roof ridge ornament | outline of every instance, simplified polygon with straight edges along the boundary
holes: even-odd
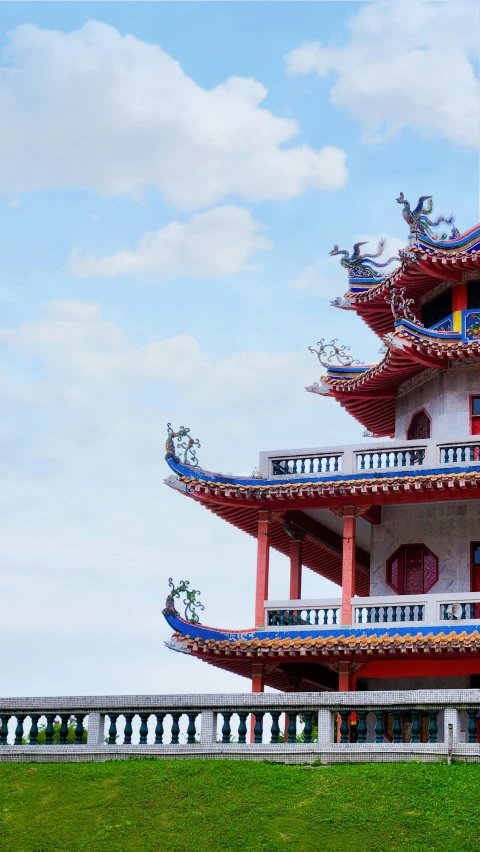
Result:
[[[349,278],[378,278],[383,277],[373,267],[377,269],[385,268],[392,262],[399,262],[400,258],[395,256],[390,258],[385,263],[376,263],[374,259],[382,255],[386,244],[386,239],[382,238],[379,242],[376,254],[367,252],[360,254],[360,247],[367,244],[368,241],[360,242],[354,244],[352,252],[350,256],[347,250],[340,250],[336,243],[330,252],[330,256],[342,255],[340,262],[342,266],[348,270]]]
[[[330,343],[326,344],[323,338],[317,342],[318,350],[311,346],[308,347],[309,351],[316,354],[321,365],[326,368],[336,365],[332,362],[335,357],[338,361],[338,365],[347,367],[357,365],[363,366],[364,362],[355,359],[348,353],[352,347],[344,345],[337,346],[338,339],[334,338]]]
[[[181,425],[177,432],[174,431],[170,422],[167,425],[168,436],[166,443],[166,459],[172,459],[179,464],[180,460],[179,455],[181,455],[180,450],[183,450],[183,462],[188,465],[194,467],[200,466],[194,447],[200,448],[200,443],[198,439],[194,439],[190,437],[190,429]],[[184,437],[187,440],[183,441]],[[175,446],[175,439],[177,442]]]
[[[172,578],[169,578],[169,584],[171,591],[167,597],[165,607],[163,611],[164,614],[179,615],[175,606],[175,598],[180,597],[182,593],[186,596],[183,602],[185,609],[185,620],[194,623],[200,623],[195,609],[199,609],[203,611],[206,607],[195,597],[201,593],[199,590],[189,589],[190,582],[182,580],[176,588]]]
[[[433,201],[430,195],[420,197],[414,209],[412,209],[409,202],[405,197],[403,192],[400,192],[399,196],[395,201],[403,206],[402,215],[409,227],[411,235],[424,235],[435,241],[442,240],[453,240],[459,237],[460,233],[454,224],[454,218],[453,214],[449,217],[440,216],[436,221],[429,220],[429,216],[432,212],[433,208]],[[435,234],[431,229],[437,227],[442,223],[452,226],[451,234]]]
[[[385,301],[390,305],[394,319],[397,321],[405,320],[418,326],[423,328],[424,326],[411,309],[411,307],[415,300],[411,298],[405,298],[406,286],[398,289],[394,287],[390,289],[390,294],[384,297]]]

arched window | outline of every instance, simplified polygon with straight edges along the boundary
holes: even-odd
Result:
[[[429,439],[431,436],[431,419],[425,409],[422,409],[414,414],[410,422],[407,432],[407,440],[420,440]]]
[[[389,586],[398,594],[425,594],[434,586],[438,579],[438,557],[422,544],[414,544],[412,545],[404,545],[396,550],[387,561],[386,579]]]

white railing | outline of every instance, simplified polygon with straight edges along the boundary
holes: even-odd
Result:
[[[461,592],[420,595],[403,595],[356,597],[352,598],[352,626],[398,625],[419,624],[448,626],[449,623],[476,624],[480,623],[480,592]],[[318,630],[327,630],[342,624],[341,613],[341,598],[330,599],[278,600],[265,602],[265,626],[270,628],[303,629],[307,626],[311,626]]]
[[[198,695],[90,696],[35,698],[0,698],[0,762],[66,762],[115,760],[143,757],[171,759],[177,758],[273,760],[279,762],[365,762],[405,760],[450,760],[454,756],[464,760],[478,761],[480,753],[476,720],[480,702],[480,691],[476,689],[426,690],[395,691],[325,692]]]
[[[480,464],[480,436],[470,436],[462,438],[438,441],[397,441],[303,449],[260,452],[259,469],[262,476],[268,478],[280,476],[310,477],[327,476],[340,473],[349,474],[379,470],[399,470],[412,468],[435,469],[447,466]]]

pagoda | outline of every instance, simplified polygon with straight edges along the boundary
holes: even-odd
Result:
[[[408,241],[397,257],[378,263],[384,244],[371,254],[358,242],[351,253],[335,246],[330,254],[339,256],[348,276],[348,292],[331,303],[337,309],[355,311],[382,341],[382,360],[370,366],[353,359],[348,347],[322,339],[312,351],[318,358],[325,374],[306,391],[335,399],[365,428],[368,441],[361,444],[261,452],[258,475],[243,478],[200,469],[188,428],[169,429],[166,459],[171,471],[167,485],[257,540],[257,555],[254,627],[226,630],[199,624],[196,593],[184,583],[172,588],[163,614],[173,631],[168,647],[250,679],[253,692],[263,692],[265,685],[284,691],[333,691],[476,687],[480,685],[480,254],[480,224],[460,234],[450,218],[431,219],[432,197],[423,196],[413,208],[401,192],[397,200],[409,229]],[[290,559],[290,588],[288,600],[269,600],[269,555],[272,547]],[[339,598],[307,600],[302,598],[302,571],[307,568],[339,585]],[[176,599],[184,593],[187,609],[184,618],[176,611]]]

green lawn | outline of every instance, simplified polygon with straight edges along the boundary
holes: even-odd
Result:
[[[94,764],[0,764],[0,849],[10,852],[43,852],[47,850],[148,850],[166,852],[289,850],[299,852],[341,850],[345,852],[389,852],[393,850],[455,852],[480,849],[480,765],[406,764],[319,766],[314,768],[233,761],[157,761],[148,759]]]

